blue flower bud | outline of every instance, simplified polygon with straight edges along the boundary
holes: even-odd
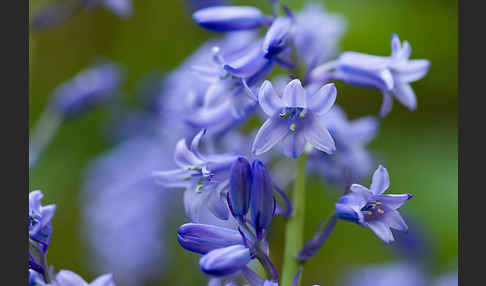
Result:
[[[243,30],[254,29],[259,27],[267,23],[268,19],[259,9],[248,6],[215,6],[206,8],[196,11],[193,15],[193,20],[206,29],[217,32],[223,32]]]
[[[293,24],[291,19],[286,17],[279,17],[273,22],[271,26],[267,32],[263,41],[262,47],[266,57],[272,56],[278,54],[286,48],[289,41],[290,36],[292,28],[292,24]]]
[[[258,240],[262,238],[263,231],[269,227],[273,217],[275,208],[275,201],[272,194],[273,186],[270,176],[264,164],[258,160],[254,160],[252,166],[252,170],[251,199],[251,209],[252,219],[257,235]]]
[[[52,103],[54,109],[65,117],[71,118],[79,115],[98,105],[104,104],[118,93],[121,80],[121,73],[118,67],[112,63],[106,63],[81,72],[76,77],[57,88],[53,94]]]
[[[249,263],[252,258],[251,256],[250,249],[242,245],[235,245],[227,247],[213,250],[202,257],[199,262],[202,271],[209,275],[218,276],[224,276],[232,274],[240,270]]]
[[[177,238],[180,245],[187,250],[202,254],[205,254],[215,249],[221,248],[237,244],[244,244],[243,239],[239,232],[231,229],[211,225],[191,223],[187,223],[179,227]]]
[[[231,170],[230,179],[230,188],[229,195],[233,216],[238,217],[242,217],[246,215],[249,209],[250,200],[251,184],[252,177],[250,164],[246,158],[239,157],[232,166]]]

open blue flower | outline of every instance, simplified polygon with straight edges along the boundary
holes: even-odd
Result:
[[[179,168],[172,170],[155,172],[154,176],[158,183],[165,187],[182,187],[186,189],[184,196],[184,204],[186,209],[186,213],[193,222],[199,222],[201,209],[207,207],[217,217],[224,220],[228,219],[229,213],[225,198],[222,192],[228,188],[229,184],[229,176],[231,167],[237,156],[229,154],[215,155],[202,155],[199,150],[199,145],[207,130],[202,130],[193,138],[190,149],[188,146],[185,139],[180,140],[176,146],[174,159]]]
[[[288,83],[281,97],[277,94],[270,81],[265,81],[261,87],[258,96],[258,100],[260,105],[263,110],[269,117],[260,128],[253,143],[252,152],[257,155],[267,152],[277,144],[281,142],[283,145],[285,155],[292,158],[297,158],[304,150],[306,142],[317,149],[327,153],[331,153],[335,151],[335,144],[333,139],[327,130],[319,119],[327,113],[331,108],[336,100],[337,92],[334,84],[327,84],[322,87],[315,93],[311,95],[305,91],[301,84],[300,80],[296,79]]]
[[[393,228],[402,231],[407,231],[408,227],[403,219],[397,209],[401,207],[404,203],[413,196],[409,194],[383,194],[388,188],[390,183],[388,172],[381,164],[374,173],[371,185],[369,189],[359,184],[354,184],[350,186],[351,193],[345,195],[341,197],[335,206],[337,216],[342,219],[354,222],[364,227],[369,227],[380,239],[386,243],[394,242],[394,238],[390,228]]]
[[[383,102],[380,111],[380,115],[384,116],[391,111],[393,103],[392,96],[404,105],[411,110],[415,110],[417,106],[416,96],[409,83],[416,81],[424,77],[428,70],[430,65],[429,61],[424,59],[414,60],[409,60],[411,52],[411,47],[407,41],[401,43],[397,35],[393,34],[391,38],[391,44],[392,54],[388,57],[370,55],[356,52],[345,52],[334,62],[324,64],[318,67],[311,72],[311,78],[318,81],[325,81],[334,79],[343,81],[349,84],[381,90],[383,97]]]

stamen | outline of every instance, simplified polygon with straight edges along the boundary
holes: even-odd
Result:
[[[293,132],[297,131],[296,130],[296,125],[297,124],[293,123],[289,126],[289,129]]]
[[[384,214],[385,213],[383,209],[379,208],[378,207],[377,212],[380,214]]]

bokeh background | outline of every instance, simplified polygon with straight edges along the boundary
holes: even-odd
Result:
[[[390,54],[390,34],[395,33],[412,44],[412,58],[425,58],[431,61],[430,71],[424,79],[412,84],[418,98],[418,110],[410,112],[400,104],[396,104],[391,114],[382,121],[378,136],[368,147],[380,154],[382,163],[389,169],[391,177],[391,193],[409,192],[416,196],[402,209],[405,215],[410,215],[428,242],[427,269],[435,275],[457,268],[458,223],[457,94],[457,1],[433,0],[392,1],[388,0],[324,0],[324,4],[328,11],[342,15],[347,22],[347,31],[340,45],[342,50],[352,50],[381,55]],[[121,100],[130,103],[138,82],[153,71],[167,72],[173,69],[203,42],[217,35],[204,31],[192,22],[186,1],[134,0],[134,15],[126,21],[101,8],[79,14],[55,28],[30,35],[29,123],[31,127],[39,117],[53,89],[60,84],[91,64],[96,56],[105,56],[121,64],[127,73]],[[101,273],[91,267],[80,224],[81,217],[80,194],[85,167],[93,158],[112,147],[113,143],[106,138],[106,121],[110,115],[109,108],[99,108],[80,119],[65,123],[29,176],[30,190],[41,189],[45,192],[44,203],[57,203],[58,209],[53,221],[54,231],[48,259],[58,269],[71,269],[90,280]],[[368,230],[364,231],[354,224],[340,222],[325,246],[305,267],[302,285],[337,285],[343,275],[353,266],[400,260],[392,246],[385,246]],[[164,223],[168,231],[161,239],[165,249],[165,263],[160,264],[160,278],[146,285],[205,285],[207,279],[197,268],[198,255],[183,250],[176,242],[176,226],[186,220],[183,216]],[[309,177],[308,203],[305,237],[311,237],[319,221],[325,219],[338,195],[318,177]],[[376,114],[381,103],[381,96],[375,91],[350,87],[338,83],[338,102],[353,118],[369,114]],[[275,218],[270,235],[272,258],[280,270],[284,224],[282,218]],[[302,0],[285,0],[291,8],[299,8],[307,2]],[[31,13],[49,1],[31,0]],[[264,7],[263,1],[247,0],[239,3]],[[182,208],[180,192],[173,192],[178,209]]]

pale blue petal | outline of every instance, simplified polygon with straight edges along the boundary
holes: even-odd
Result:
[[[371,184],[370,189],[375,195],[381,194],[387,190],[390,184],[389,174],[388,173],[387,169],[385,168],[381,165],[379,165],[379,166],[373,175]]]
[[[282,100],[278,95],[274,89],[270,81],[266,80],[260,88],[258,95],[258,99],[260,106],[267,115],[271,117],[284,108],[284,104]]]
[[[177,165],[178,165],[182,168],[190,167],[191,166],[195,166],[203,163],[202,161],[198,159],[196,155],[187,147],[186,141],[187,140],[183,139],[179,141],[178,141],[176,145],[174,159]]]
[[[112,274],[106,274],[97,278],[92,282],[88,285],[91,286],[115,286],[115,282]]]
[[[251,258],[250,250],[242,245],[235,245],[227,247],[213,250],[202,257],[199,262],[201,269],[207,274],[215,276],[224,276],[232,274],[240,270],[250,262]]]
[[[380,108],[380,112],[379,113],[380,117],[385,117],[391,110],[393,106],[393,99],[391,95],[386,92],[384,92],[383,95],[383,99],[382,104]]]
[[[210,210],[213,215],[222,220],[228,220],[229,216],[229,211],[225,200],[222,199],[218,191],[211,191],[211,193],[209,196],[207,204],[209,210]]]
[[[381,202],[385,205],[391,209],[395,210],[401,207],[405,202],[411,198],[413,198],[411,194],[405,193],[407,194],[386,194],[378,195],[374,196],[375,199]]]
[[[324,127],[320,121],[316,120],[312,120],[308,126],[302,130],[305,140],[315,148],[331,155],[336,149],[334,140],[328,130]]]
[[[415,60],[409,60],[404,62],[400,62],[397,64],[392,66],[393,72],[394,70],[394,75],[399,82],[413,82],[419,80],[424,77],[427,73],[429,69],[430,65],[430,61],[422,59]]]
[[[320,88],[316,93],[311,96],[310,100],[309,107],[315,115],[320,116],[325,115],[331,108],[335,102],[337,95],[337,91],[334,83],[329,83]]]
[[[206,206],[211,190],[206,189],[202,188],[204,189],[199,192],[193,189],[189,189],[184,192],[184,205],[186,213],[190,220],[195,223],[199,223],[201,213],[201,209]]]
[[[161,185],[163,187],[185,187],[188,185],[188,181],[191,177],[192,172],[188,170],[180,169],[174,169],[176,170],[161,171],[153,172],[152,176],[157,184]]]
[[[263,125],[259,129],[252,146],[252,151],[255,155],[259,155],[268,151],[277,144],[290,132],[288,122],[279,118],[274,117],[266,120]]]
[[[397,230],[401,231],[405,231],[409,230],[407,225],[397,210],[388,210],[382,219],[382,221],[390,227]]]
[[[295,79],[290,82],[287,85],[284,90],[283,96],[283,100],[286,106],[289,107],[297,107],[306,108],[307,106],[306,97],[306,93],[299,79]]]
[[[394,238],[392,233],[388,226],[383,222],[379,220],[373,220],[368,223],[368,227],[374,232],[376,236],[386,243],[390,243],[394,241]]]
[[[291,158],[296,158],[301,154],[303,153],[305,149],[306,139],[305,140],[304,132],[289,132],[287,136],[282,140],[283,153],[288,157]]]
[[[412,88],[411,87],[408,83],[395,83],[395,85],[393,91],[395,98],[404,105],[410,110],[415,110],[417,106],[417,101],[416,96]]]
[[[60,270],[56,276],[56,281],[59,285],[66,286],[83,286],[87,285],[86,281],[80,276],[77,274],[71,271],[67,270]]]

